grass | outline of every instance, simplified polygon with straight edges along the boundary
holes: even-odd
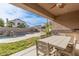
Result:
[[[36,40],[39,38],[37,37],[33,37],[25,40],[22,40],[17,42],[9,43],[0,43],[0,56],[7,56],[17,52],[25,49],[30,47],[34,45]]]

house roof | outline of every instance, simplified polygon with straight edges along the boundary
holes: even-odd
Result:
[[[17,21],[18,20],[25,23],[26,22],[20,19],[16,18],[16,19],[10,21]]]

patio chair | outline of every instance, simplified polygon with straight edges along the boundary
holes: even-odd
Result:
[[[48,55],[46,56],[52,55],[56,55],[56,49],[52,48],[54,47],[48,43],[47,43],[40,41],[36,41],[36,52],[37,56],[42,55],[40,56],[44,56]]]
[[[74,46],[70,44],[66,47],[67,48],[63,50],[59,50],[60,55],[63,56],[73,56],[74,54],[73,49],[74,51]]]
[[[75,46],[75,55],[78,56],[79,56],[79,40],[77,40]]]
[[[70,39],[68,46],[67,44],[66,50],[65,48],[64,50],[58,49],[59,50],[58,53],[60,53],[60,56],[73,56],[74,54],[74,48],[75,44],[73,38],[73,36],[68,34],[66,34],[66,36],[70,36],[71,37],[71,41]]]
[[[71,40],[70,40],[66,49],[70,49],[74,48],[75,43],[74,38],[75,37],[71,34],[66,34],[66,36],[70,36],[71,38]]]

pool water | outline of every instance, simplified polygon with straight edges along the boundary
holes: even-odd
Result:
[[[23,36],[25,35],[18,35],[16,36],[0,36],[0,40],[3,39],[14,38]]]
[[[13,38],[11,36],[0,36],[0,39],[2,39]]]

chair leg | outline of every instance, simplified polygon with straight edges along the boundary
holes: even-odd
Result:
[[[38,45],[37,47],[38,44],[36,40],[36,55],[39,56],[38,51]]]

